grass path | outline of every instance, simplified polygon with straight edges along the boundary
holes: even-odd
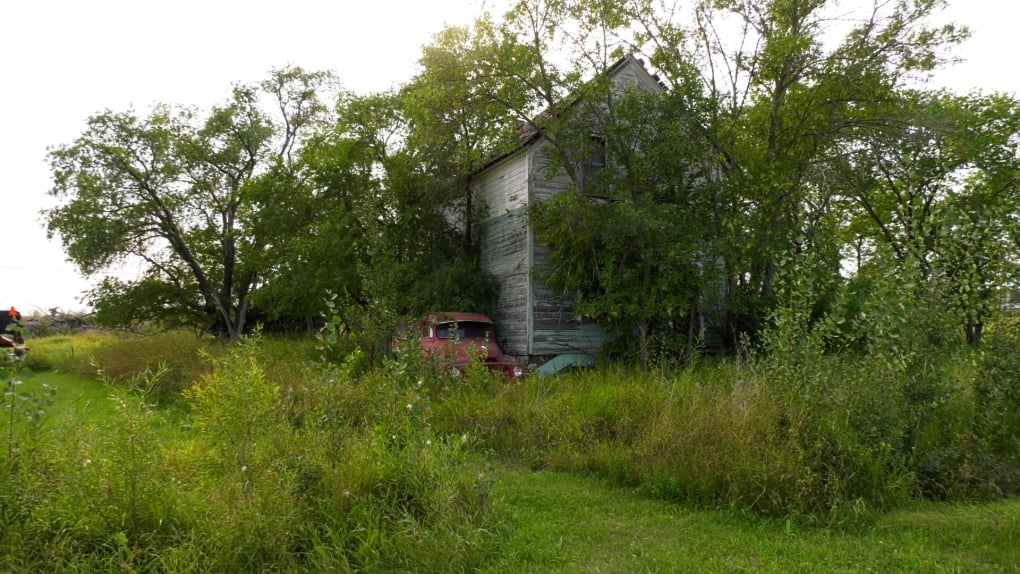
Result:
[[[845,531],[799,527],[778,519],[762,519],[725,511],[695,511],[678,505],[644,498],[595,479],[557,473],[498,469],[496,490],[510,530],[510,539],[501,558],[484,572],[578,573],[765,572],[1020,572],[1020,500],[971,506],[927,504],[887,514],[868,527]]]

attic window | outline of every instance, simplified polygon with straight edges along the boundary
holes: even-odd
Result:
[[[607,164],[606,141],[601,135],[592,135],[590,138],[586,158],[583,165],[581,186],[583,194],[594,196],[604,196],[605,192],[601,189],[603,180],[602,171],[606,168]]]

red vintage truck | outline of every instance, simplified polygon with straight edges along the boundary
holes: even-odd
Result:
[[[436,357],[446,364],[456,373],[460,373],[466,365],[476,360],[491,370],[503,372],[509,380],[521,377],[525,374],[525,365],[515,357],[505,354],[497,342],[495,326],[491,318],[484,314],[465,312],[445,312],[429,314],[417,323],[417,336],[424,354]],[[406,339],[398,336],[395,342],[404,343]]]

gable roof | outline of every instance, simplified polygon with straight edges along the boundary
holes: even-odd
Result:
[[[475,173],[481,173],[504,159],[518,152],[537,140],[542,136],[542,130],[533,123],[521,120],[515,129],[520,139],[518,143],[509,149],[496,153],[485,161]],[[631,63],[635,64],[645,75],[657,85],[662,87],[662,83],[658,77],[647,70],[643,61],[633,55],[628,55],[611,64],[601,75],[605,77],[611,78],[624,69]],[[574,92],[556,104],[556,107],[567,109],[577,104],[581,97],[580,92]],[[542,119],[550,117],[552,113],[547,109],[536,116],[536,122],[541,123]]]

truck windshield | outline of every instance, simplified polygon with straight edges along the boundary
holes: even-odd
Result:
[[[436,337],[442,339],[489,339],[492,327],[488,323],[464,321],[466,322],[442,323],[437,326]]]

